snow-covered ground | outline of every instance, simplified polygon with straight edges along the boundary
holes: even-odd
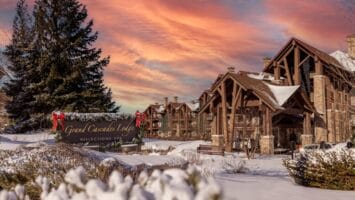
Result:
[[[30,134],[0,134],[0,150],[14,150],[19,147],[29,145],[29,146],[34,145],[38,143],[53,144],[55,143],[54,135],[46,131],[41,131],[43,132],[38,132]]]
[[[351,191],[339,191],[305,187],[303,186],[297,185],[293,182],[289,176],[270,176],[262,175],[240,174],[219,174],[215,176],[218,183],[220,183],[224,191],[225,199],[248,200],[295,200],[351,200],[355,198],[355,192]]]
[[[224,157],[220,156],[205,155],[197,154],[195,149],[201,144],[207,144],[210,142],[200,141],[172,141],[152,139],[144,139],[145,144],[143,149],[154,151],[148,155],[128,155],[116,153],[103,153],[91,150],[84,150],[89,153],[103,160],[103,162],[108,162],[111,160],[118,161],[123,164],[129,166],[134,166],[145,165],[150,167],[164,165],[172,166],[181,165],[188,161],[193,164],[206,176],[213,176],[223,189],[225,199],[255,199],[259,200],[268,199],[273,199],[277,200],[282,199],[296,200],[297,199],[348,200],[355,198],[355,192],[329,190],[305,187],[295,184],[288,174],[286,169],[282,164],[282,160],[287,156],[262,156],[256,155],[255,159],[248,160],[243,153],[226,154]],[[0,135],[0,149],[13,150],[21,146],[26,146],[30,145],[35,146],[40,143],[41,144],[50,145],[54,144],[54,136],[43,132],[30,135]],[[244,162],[247,169],[244,173],[230,174],[226,172],[226,163],[238,164]],[[169,150],[168,155],[160,155],[153,152],[161,150]]]

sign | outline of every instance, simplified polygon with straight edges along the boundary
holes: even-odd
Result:
[[[137,137],[139,133],[139,129],[135,125],[135,118],[129,118],[127,119],[118,119],[107,121],[103,119],[86,121],[75,120],[65,119],[65,127],[60,132],[60,141],[68,143],[84,143],[97,144],[117,142],[121,140],[125,143],[129,143],[132,142],[133,138]]]

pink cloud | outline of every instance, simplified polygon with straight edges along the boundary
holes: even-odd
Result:
[[[273,23],[282,27],[285,33],[288,37],[295,36],[317,46],[327,51],[333,51],[336,49],[345,49],[346,44],[345,41],[345,37],[355,32],[355,4],[351,1],[336,1],[326,0],[304,1],[294,1],[291,3],[287,1],[279,0],[268,0],[265,5],[269,11],[269,16],[268,20]]]

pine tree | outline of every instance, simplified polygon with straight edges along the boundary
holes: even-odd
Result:
[[[11,65],[10,64],[9,68],[12,72],[12,78],[9,82],[5,84],[4,90],[11,100],[6,104],[6,109],[12,119],[16,121],[22,121],[26,120],[30,117],[28,113],[23,110],[28,107],[28,103],[31,99],[31,95],[28,94],[24,89],[25,84],[29,81],[26,80],[25,74],[31,62],[31,58],[30,53],[32,38],[32,22],[31,17],[28,12],[28,7],[25,0],[19,0],[16,7],[16,13],[13,24],[13,30],[11,43],[7,45],[4,54],[7,58]]]
[[[34,9],[34,19],[35,45],[38,46],[39,54],[37,61],[37,66],[34,73],[38,73],[38,80],[31,84],[27,89],[33,93],[35,98],[31,103],[33,116],[42,116],[48,114],[54,110],[78,112],[117,112],[119,108],[112,103],[111,95],[111,91],[106,88],[103,83],[103,69],[109,62],[109,57],[105,58],[101,58],[101,49],[91,47],[98,37],[98,33],[92,31],[93,20],[87,20],[87,8],[76,0],[37,0]]]

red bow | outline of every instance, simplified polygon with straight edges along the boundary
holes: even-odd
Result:
[[[64,113],[60,113],[58,114],[54,112],[52,114],[52,118],[53,124],[52,131],[56,131],[58,126],[58,120],[60,120],[60,125],[63,132],[64,130],[64,121],[65,117]]]
[[[138,110],[135,114],[136,118],[136,127],[140,127],[141,123],[141,114]]]

